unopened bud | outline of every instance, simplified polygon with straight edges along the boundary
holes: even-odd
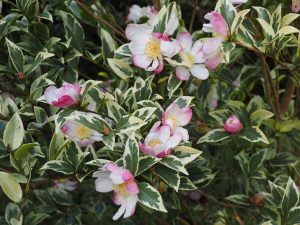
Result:
[[[234,115],[233,115],[229,117],[224,124],[224,128],[226,132],[231,133],[239,133],[243,127],[242,123],[240,122],[239,118]]]

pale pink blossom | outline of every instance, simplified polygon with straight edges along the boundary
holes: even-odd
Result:
[[[300,11],[300,0],[292,0],[292,3],[291,8],[292,12],[295,12],[296,13]]]
[[[209,22],[208,24],[204,24],[202,30],[205,32],[213,33],[216,36],[221,38],[225,40],[227,40],[229,35],[230,35],[229,27],[228,27],[227,23],[224,18],[220,13],[216,11],[212,11],[212,12],[206,14],[204,18],[208,20],[209,20]]]
[[[174,103],[172,103],[166,110],[163,114],[162,117],[162,124],[169,127],[172,134],[179,134],[182,136],[182,140],[187,141],[189,138],[188,131],[182,126],[186,126],[191,120],[192,116],[192,109],[188,107],[186,107],[180,108],[178,104]]]
[[[231,0],[232,4],[239,5],[239,4],[243,4],[248,2],[248,0]]]
[[[73,181],[70,181],[72,180],[65,178],[60,179],[54,180],[54,186],[59,189],[68,190],[66,191],[71,191],[75,190],[77,186],[77,182]]]
[[[120,207],[116,214],[113,216],[113,220],[118,220],[123,214],[123,218],[127,218],[134,214],[136,206],[138,200],[138,196],[139,190],[137,185],[131,172],[128,170],[122,168],[113,163],[108,163],[103,166],[101,170],[94,172],[93,177],[97,178],[95,184],[96,191],[103,193],[114,191],[114,196],[113,201],[116,205],[120,205]]]
[[[182,135],[177,133],[176,133],[172,135],[169,126],[160,126],[161,122],[156,122],[153,126],[148,134],[145,139],[144,144],[141,143],[139,144],[141,151],[147,154],[155,156],[159,158],[162,158],[171,153],[172,148],[176,147],[182,140]]]
[[[180,42],[182,49],[182,50],[179,54],[180,57],[182,61],[182,65],[178,65],[176,68],[176,77],[180,80],[187,80],[189,79],[191,74],[195,77],[199,79],[204,80],[208,78],[209,73],[205,65],[203,64],[205,61],[202,50],[203,45],[201,41],[199,40],[193,43],[192,36],[187,32],[181,32],[177,37],[176,39]]]
[[[85,147],[96,142],[102,141],[103,134],[102,134],[83,125],[77,122],[70,120],[66,120],[63,125],[61,129],[65,136],[66,136],[76,142],[79,146],[84,147]]]
[[[224,52],[223,54],[221,43],[222,45],[222,39],[220,38],[209,38],[204,42],[202,50],[203,56],[205,59],[205,63],[204,63],[208,69],[214,69],[218,67],[218,66],[222,61],[224,57]]]
[[[130,22],[136,23],[140,22],[141,18],[145,17],[149,18],[149,20],[148,22],[152,23],[154,19],[157,14],[157,12],[154,8],[153,6],[140,7],[140,6],[135,4],[130,7],[128,16],[127,17],[127,21]]]
[[[45,91],[44,95],[47,102],[57,107],[64,108],[70,107],[75,105],[79,103],[80,99],[80,92],[81,88],[79,84],[75,83],[76,84],[71,84],[64,82],[60,88],[56,88],[55,86],[49,86]]]
[[[153,26],[146,24],[129,24],[126,29],[126,34],[127,38],[131,41],[129,47],[132,54],[132,60],[134,65],[138,67],[142,68],[148,71],[153,71],[157,74],[161,72],[164,66],[163,61],[164,58],[171,58],[177,54],[181,49],[180,43],[176,40],[170,40],[169,36],[173,34],[178,27],[179,21],[176,14],[172,13],[169,20],[163,33],[153,32]]]
[[[224,124],[224,130],[229,133],[239,133],[243,127],[242,123],[240,122],[239,118],[234,115],[233,115],[229,117]]]

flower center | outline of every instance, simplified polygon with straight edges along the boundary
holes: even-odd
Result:
[[[90,137],[91,135],[91,130],[89,128],[82,126],[78,126],[80,127],[76,128],[75,132],[77,137],[81,139],[86,139]]]
[[[162,144],[162,142],[158,139],[154,139],[150,141],[149,141],[148,145],[152,148],[154,148],[158,145]]]
[[[190,68],[191,67],[195,64],[195,59],[193,55],[189,53],[184,53],[184,52],[180,54],[180,56],[185,64],[186,64],[186,66]]]
[[[115,185],[113,188],[113,189],[123,196],[127,196],[128,194],[128,192],[126,186],[126,182],[122,183],[118,185]]]
[[[160,56],[161,54],[160,41],[157,39],[153,38],[146,44],[145,53],[149,58],[156,58]]]
[[[169,121],[167,122],[171,122],[173,128],[177,126],[177,121],[175,117],[173,116],[169,116],[165,119]]]

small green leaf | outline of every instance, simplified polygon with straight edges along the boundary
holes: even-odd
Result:
[[[248,206],[250,205],[249,202],[249,197],[247,195],[241,194],[235,194],[237,195],[233,195],[226,197],[226,200],[228,200],[237,204],[242,205]]]
[[[218,142],[229,138],[230,136],[229,132],[228,134],[224,129],[215,129],[211,131],[210,131],[205,135],[198,140],[197,144],[208,142]]]
[[[15,113],[11,119],[10,119],[5,128],[3,136],[4,145],[9,148],[13,150],[17,149],[22,143],[24,135],[24,129],[22,121],[18,113]]]
[[[116,75],[120,77],[120,78],[124,80],[128,80],[128,78],[132,76],[133,72],[132,68],[130,67],[130,63],[122,59],[109,58],[108,61],[108,63],[110,67]]]
[[[16,180],[16,178],[12,175],[8,173],[0,171],[0,185],[3,191],[7,196],[9,198],[13,201],[19,203],[17,202],[21,202],[23,193],[20,185]]]
[[[15,44],[8,39],[7,38],[5,39],[8,47],[9,56],[10,60],[12,63],[17,73],[18,72],[25,72],[23,71],[24,61],[24,57],[21,49]]]
[[[284,194],[281,205],[282,210],[285,216],[288,216],[289,211],[298,204],[299,200],[299,194],[298,189],[296,185],[290,176],[284,192]]]
[[[132,174],[135,175],[138,169],[139,165],[139,147],[135,137],[133,133],[127,140],[126,142],[125,149],[123,157],[124,165],[124,167],[131,171]]]
[[[6,222],[10,225],[22,225],[23,221],[23,216],[21,210],[18,205],[13,203],[9,203],[6,207],[5,212],[5,218]]]

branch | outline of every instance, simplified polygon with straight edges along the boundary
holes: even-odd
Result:
[[[114,31],[119,35],[124,38],[127,39],[126,35],[115,27],[105,20],[100,17],[96,16],[89,8],[90,7],[88,7],[79,0],[75,0],[77,4],[81,6],[82,8],[83,9],[89,14],[101,23],[108,27]]]
[[[198,0],[193,0],[193,10],[189,26],[189,32],[191,33],[193,29],[193,26],[197,10]]]
[[[282,118],[288,110],[289,105],[291,100],[293,96],[293,94],[295,90],[295,85],[293,81],[290,76],[288,76],[284,95],[281,100],[281,102],[280,118]],[[291,72],[289,70],[290,74],[291,76]]]

